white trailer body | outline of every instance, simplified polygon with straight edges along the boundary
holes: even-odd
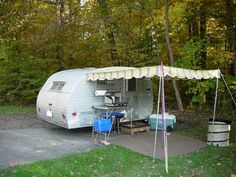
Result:
[[[95,96],[95,91],[100,90],[105,90],[111,92],[120,92],[122,101],[127,101],[127,105],[125,108],[128,114],[127,117],[130,118],[132,109],[132,116],[134,120],[146,119],[151,115],[153,106],[153,100],[151,80],[148,78],[133,79],[129,80],[119,79],[100,81],[87,81],[86,74],[94,70],[94,68],[89,68],[87,69],[75,69],[62,71],[54,74],[48,79],[38,94],[37,103],[37,110],[38,118],[56,125],[69,129],[92,126],[96,115],[94,113],[93,106],[104,105],[104,96]],[[117,67],[118,69],[123,67]]]

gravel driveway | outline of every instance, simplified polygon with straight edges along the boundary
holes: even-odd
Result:
[[[34,114],[21,114],[19,115],[0,115],[0,130],[18,129],[33,128],[57,128],[59,127],[52,124],[48,123],[37,118],[38,117]]]
[[[37,119],[35,115],[1,115],[0,118],[0,168],[5,168],[25,163],[29,163],[34,161],[41,160],[50,159],[67,155],[73,153],[87,151],[99,145],[93,143],[91,136],[91,129],[82,129],[68,130],[42,121]]]

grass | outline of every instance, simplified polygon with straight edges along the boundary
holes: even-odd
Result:
[[[91,176],[112,177],[123,176],[127,177],[140,176],[187,176],[185,177],[194,176],[205,176],[209,177],[224,176],[229,176],[232,174],[236,174],[236,147],[218,148],[220,147],[208,147],[203,149],[198,152],[191,153],[184,156],[173,157],[169,158],[169,171],[168,175],[166,174],[163,160],[158,160],[154,163],[152,162],[152,158],[142,155],[119,146],[112,145],[107,147],[94,149],[88,152],[74,154],[66,157],[53,160],[39,161],[35,163],[23,165],[6,170],[0,171],[0,177],[16,177],[20,176],[29,177],[35,176],[36,177],[54,176],[58,177],[77,176],[87,177]]]
[[[6,105],[8,106],[0,106],[0,114],[4,115],[9,114],[7,115],[12,114],[29,114],[36,113],[36,109],[35,111],[36,108],[32,106],[30,107],[15,106],[11,105]]]

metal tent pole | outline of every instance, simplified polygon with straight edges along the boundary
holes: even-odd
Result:
[[[216,85],[215,98],[214,105],[213,116],[213,120],[212,124],[214,127],[215,122],[216,108],[217,103],[218,91],[218,82],[219,80],[217,76]],[[212,130],[211,135],[213,138],[213,132]],[[212,144],[212,141],[211,142]]]
[[[162,103],[162,116],[163,126],[164,146],[165,162],[165,169],[168,174],[168,150],[167,137],[166,128],[165,113],[165,106],[164,91],[164,68],[163,64],[161,64],[162,78],[161,87],[162,85],[161,90],[162,92],[161,93],[162,101],[161,99]]]
[[[164,126],[163,130],[164,132],[163,136],[164,134],[164,145],[165,161],[165,167],[167,174],[168,172],[168,149],[167,138],[166,127],[165,112],[165,106],[164,91],[164,67],[161,63],[162,77],[162,87],[161,91],[162,89],[161,95],[162,93],[162,117]]]
[[[215,97],[214,107],[213,118],[213,126],[214,124],[216,111],[216,107],[218,92],[218,83],[219,79],[217,78],[216,82],[216,86]]]
[[[168,172],[168,146],[167,135],[168,137],[166,130],[165,131],[164,136],[165,134],[164,139],[164,146],[165,150],[164,148],[165,152],[165,166],[167,174]]]
[[[155,161],[156,153],[157,139],[157,135],[158,121],[158,117],[156,119],[155,135],[153,150],[153,163]],[[158,97],[157,110],[157,116],[158,116],[160,107],[160,100],[161,86],[162,79],[160,76],[159,83]]]

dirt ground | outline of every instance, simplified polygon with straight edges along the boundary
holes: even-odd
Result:
[[[58,127],[54,125],[41,120],[37,118],[37,115],[33,114],[21,114],[19,115],[0,115],[0,130],[15,129],[35,128],[53,128]]]

